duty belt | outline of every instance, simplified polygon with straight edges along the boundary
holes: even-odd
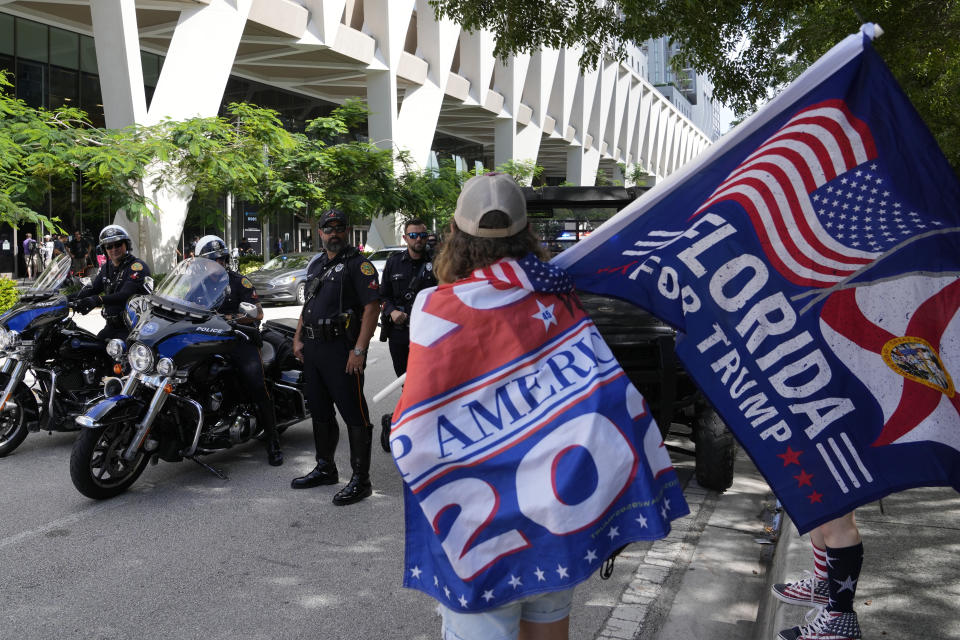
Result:
[[[344,334],[344,329],[343,322],[337,318],[323,319],[317,321],[311,325],[303,325],[301,331],[303,336],[309,339],[324,341],[330,341],[340,337]]]

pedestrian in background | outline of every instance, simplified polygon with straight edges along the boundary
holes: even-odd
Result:
[[[74,232],[74,236],[69,242],[67,246],[68,251],[71,257],[71,269],[75,275],[80,276],[84,274],[87,266],[87,261],[90,245],[88,241],[84,238],[79,230]]]
[[[26,275],[27,279],[33,279],[38,275],[40,266],[38,245],[37,241],[33,238],[32,234],[28,232],[22,244]]]
[[[293,342],[294,355],[303,362],[303,378],[307,401],[311,412],[317,464],[311,472],[292,481],[291,486],[296,489],[335,484],[339,478],[334,457],[339,438],[339,431],[334,412],[334,405],[346,423],[350,447],[351,481],[332,498],[335,505],[349,505],[373,494],[369,473],[373,429],[363,391],[366,354],[377,323],[380,305],[376,268],[348,242],[349,225],[346,214],[336,209],[330,209],[321,214],[320,223],[324,253],[312,262],[307,273],[306,298]]]
[[[428,230],[424,222],[419,219],[412,219],[405,222],[403,238],[408,250],[391,255],[385,263],[380,284],[380,296],[383,304],[381,312],[381,341],[387,340],[394,370],[398,377],[406,373],[410,339],[409,334],[409,321],[414,299],[420,290],[438,285],[433,270],[432,254],[427,247]],[[383,450],[389,452],[389,435],[392,413],[382,415],[380,443]]]

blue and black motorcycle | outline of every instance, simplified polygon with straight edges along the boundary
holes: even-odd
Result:
[[[30,431],[72,431],[78,429],[74,419],[83,413],[87,405],[102,396],[102,379],[112,374],[114,363],[104,351],[105,343],[88,331],[78,327],[71,318],[70,305],[61,291],[70,271],[70,258],[64,254],[53,258],[30,288],[23,291],[17,304],[0,317],[0,356],[5,358],[0,369],[0,457],[7,456],[19,446]]]
[[[96,500],[114,497],[129,488],[141,474],[150,459],[174,462],[190,459],[224,477],[198,458],[246,442],[259,434],[255,409],[242,392],[230,353],[241,341],[261,339],[259,329],[230,322],[215,312],[228,292],[229,277],[218,263],[201,257],[182,261],[138,310],[140,315],[128,339],[129,347],[120,340],[110,340],[106,352],[116,360],[127,359],[131,372],[125,379],[109,379],[104,386],[105,398],[75,420],[83,429],[73,448],[70,466],[72,482],[81,493]],[[302,367],[292,356],[293,321],[266,322],[261,350],[267,386],[275,409],[279,431],[308,417],[301,385]],[[252,315],[256,307],[243,303],[240,311]]]

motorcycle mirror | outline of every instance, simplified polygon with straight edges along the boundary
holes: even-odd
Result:
[[[148,294],[152,294],[154,291],[154,279],[150,276],[144,277],[144,289]]]
[[[239,306],[240,312],[247,316],[252,318],[256,318],[257,314],[257,305],[252,304],[247,302],[241,302]]]

